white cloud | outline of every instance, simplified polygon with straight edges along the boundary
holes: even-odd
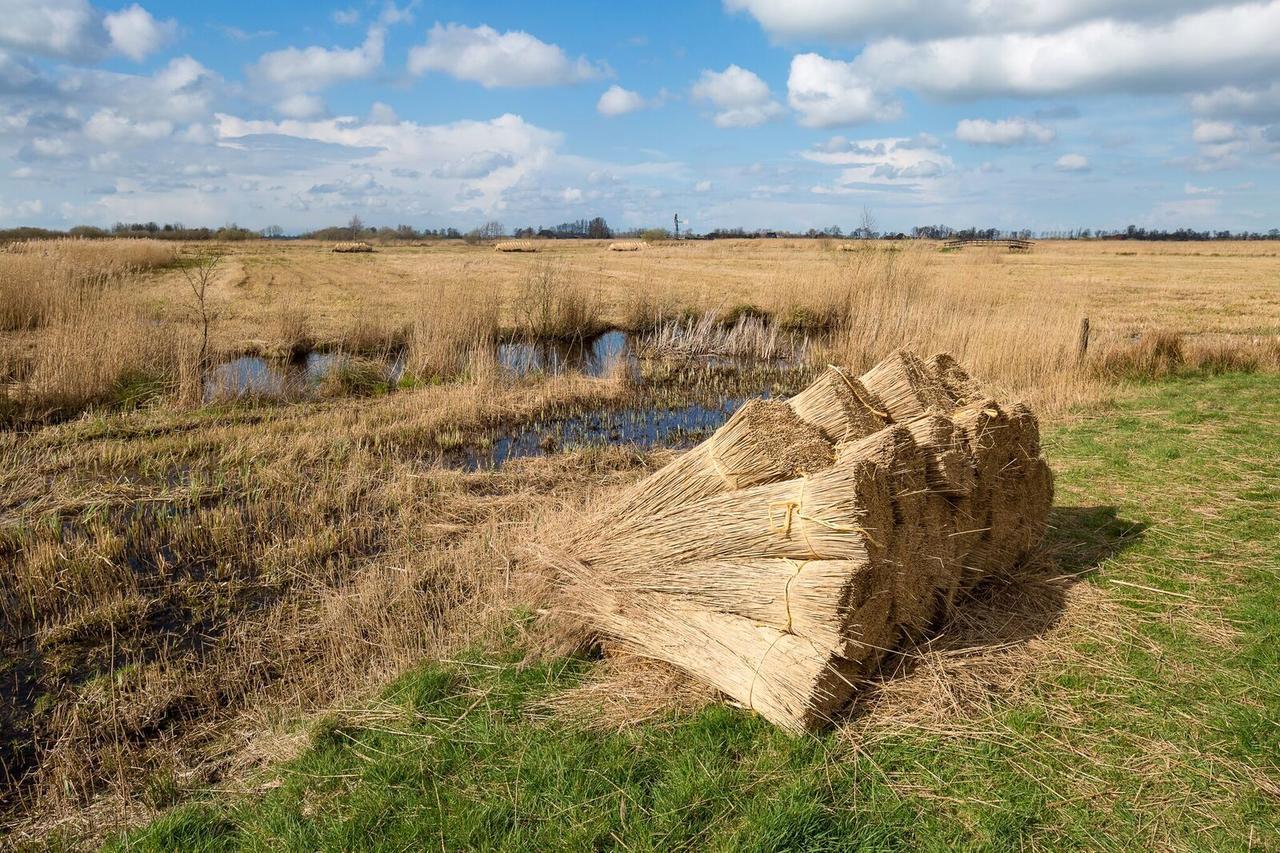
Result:
[[[1170,227],[1179,227],[1196,224],[1216,224],[1220,213],[1220,201],[1215,198],[1203,198],[1161,202],[1154,207],[1149,220],[1154,224]]]
[[[1192,137],[1193,141],[1199,144],[1218,144],[1232,142],[1239,138],[1240,134],[1237,128],[1231,122],[1217,121],[1194,121]]]
[[[173,37],[177,30],[176,21],[159,22],[137,3],[120,11],[105,15],[85,0],[0,0],[0,45],[21,51],[83,62],[96,60],[113,51],[140,61]]]
[[[426,43],[410,49],[408,67],[412,74],[440,71],[461,80],[476,82],[487,88],[547,86],[575,83],[598,78],[607,72],[582,56],[575,61],[569,59],[560,47],[546,43],[523,31],[499,32],[485,25],[473,28],[453,23],[442,25],[438,23],[429,31]]]
[[[754,127],[779,117],[784,113],[783,106],[773,99],[768,85],[755,73],[731,63],[723,72],[704,70],[690,91],[694,99],[710,103],[717,109],[712,119],[718,127]]]
[[[597,112],[604,116],[611,117],[620,116],[643,109],[648,105],[646,99],[638,93],[621,87],[615,84],[605,91],[598,100],[596,106]]]
[[[862,43],[871,37],[932,38],[982,33],[1049,31],[1098,18],[1126,21],[1163,21],[1178,14],[1212,7],[1237,5],[1240,0],[1128,0],[1118,3],[1113,0],[898,0],[892,3],[881,0],[723,0],[727,10],[749,12],[771,36],[783,39],[814,39],[835,42]]]
[[[1191,99],[1191,107],[1194,112],[1204,116],[1261,120],[1270,120],[1280,118],[1280,80],[1263,86],[1247,88],[1229,85],[1210,92],[1194,94]]]
[[[958,140],[975,145],[1009,146],[1025,144],[1047,144],[1055,138],[1055,132],[1042,124],[1019,117],[993,121],[982,119],[962,119],[956,126],[955,135]]]
[[[172,123],[165,120],[135,121],[111,109],[105,109],[97,112],[85,123],[84,130],[86,137],[104,146],[117,147],[155,141],[171,135],[173,128]]]
[[[97,54],[105,45],[106,37],[101,28],[99,13],[85,0],[42,0],[38,2],[23,0],[0,0],[0,17],[3,21],[0,31],[0,44],[17,50],[66,58]]]
[[[369,124],[394,125],[398,123],[399,119],[394,109],[389,105],[380,101],[376,101],[371,105],[367,120]]]
[[[969,36],[914,43],[893,38],[871,42],[849,66],[849,86],[869,86],[881,91],[902,87],[937,98],[956,99],[1009,96],[1030,97],[1086,92],[1117,93],[1185,92],[1280,72],[1280,0],[1271,0],[1203,11],[1153,25],[1101,19],[1048,34],[1017,33]]]
[[[296,93],[287,96],[276,103],[275,108],[279,114],[290,118],[313,118],[324,115],[327,109],[324,99],[318,95],[303,93]]]
[[[249,75],[260,83],[282,92],[313,92],[342,82],[366,78],[375,73],[382,65],[386,31],[380,26],[370,27],[363,45],[348,49],[313,46],[302,48],[292,47],[264,54],[249,70]]]
[[[483,177],[498,169],[514,166],[517,160],[510,154],[493,151],[477,151],[455,160],[447,162],[432,172],[433,177],[446,178],[472,179]]]
[[[1056,160],[1055,164],[1055,168],[1060,171],[1067,172],[1082,172],[1090,170],[1090,162],[1086,156],[1076,153],[1069,153],[1063,155]]]
[[[354,8],[349,8],[335,10],[332,14],[332,18],[335,23],[345,26],[353,25],[359,21],[360,17],[360,11]]]
[[[916,137],[901,137],[860,140],[850,140],[838,135],[802,154],[805,159],[821,164],[843,167],[834,186],[820,186],[812,189],[818,193],[848,193],[901,185],[926,190],[936,187],[937,179],[953,171],[955,162],[940,150],[940,141],[929,135],[923,134]]]
[[[105,16],[104,23],[114,49],[136,61],[140,61],[163,46],[175,37],[177,30],[177,22],[172,20],[161,22],[136,3],[127,8]]]
[[[713,182],[709,180],[700,180],[694,186],[694,191],[698,193],[703,193],[710,192],[713,188]]]
[[[363,192],[362,205],[388,206],[388,215],[409,215],[404,198],[389,202],[393,192],[414,193],[414,205],[435,213],[452,208],[485,216],[497,214],[506,207],[509,195],[553,163],[562,136],[528,123],[516,115],[505,115],[490,121],[462,121],[441,125],[423,125],[407,121],[393,125],[369,124],[342,117],[311,121],[287,119],[278,121],[249,120],[219,113],[214,124],[221,145],[253,150],[261,137],[296,139],[306,156],[291,158],[287,169],[297,175],[291,180],[310,206],[319,202],[311,196],[343,196]],[[354,180],[345,163],[352,159],[361,166],[358,174],[377,175],[381,189],[375,191],[365,182]],[[429,176],[420,175],[423,165],[440,164]],[[327,159],[311,162],[314,157],[341,157],[331,163]]]
[[[853,125],[873,121],[892,121],[900,115],[901,107],[885,99],[868,80],[863,78],[852,63],[829,59],[812,53],[793,56],[788,79],[788,99],[791,107],[800,113],[800,124],[810,127],[829,127]]]

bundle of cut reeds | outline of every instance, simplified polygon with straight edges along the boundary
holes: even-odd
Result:
[[[538,248],[534,242],[526,240],[518,241],[504,241],[495,243],[494,247],[496,251],[507,253],[530,253],[537,252]]]
[[[997,404],[952,358],[942,353],[925,361],[902,349],[857,378],[834,366],[789,402],[752,401],[735,413],[712,437],[647,478],[558,529],[555,542],[537,550],[558,583],[559,611],[572,614],[621,649],[678,666],[779,725],[797,730],[820,725],[850,702],[887,652],[924,636],[946,617],[958,593],[1025,557],[1042,537],[1052,494],[1052,475],[1040,455],[1038,423],[1027,406]]]
[[[333,245],[332,251],[336,253],[370,253],[374,251],[373,246],[366,242],[344,242]]]

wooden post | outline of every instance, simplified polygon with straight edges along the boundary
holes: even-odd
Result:
[[[1081,320],[1077,344],[1077,359],[1078,363],[1083,364],[1086,358],[1090,339],[1090,320],[1088,316],[1084,316]]]

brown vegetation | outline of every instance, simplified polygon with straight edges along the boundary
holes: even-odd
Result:
[[[6,806],[48,825],[62,818],[108,826],[149,808],[143,791],[193,787],[232,771],[244,752],[242,736],[374,688],[423,655],[443,655],[485,637],[511,600],[512,554],[543,514],[584,505],[596,492],[636,480],[668,455],[609,448],[528,460],[494,473],[467,474],[434,464],[446,452],[490,437],[492,428],[635,400],[627,381],[550,376],[519,384],[498,379],[491,342],[503,336],[581,337],[611,326],[641,329],[733,313],[731,306],[763,305],[761,313],[738,312],[727,330],[769,341],[810,334],[807,369],[816,376],[831,362],[865,369],[900,344],[950,351],[1001,396],[1025,396],[1051,418],[1116,392],[1118,377],[1142,378],[1173,370],[1277,369],[1275,260],[1222,244],[1213,258],[1173,246],[1142,247],[1139,256],[1121,256],[1108,244],[1040,244],[1032,255],[1005,255],[997,265],[919,247],[872,245],[841,254],[790,241],[650,245],[641,253],[612,253],[589,241],[547,246],[537,260],[457,243],[347,256],[319,242],[238,244],[228,252],[206,295],[218,318],[209,328],[213,358],[244,352],[301,353],[312,346],[370,355],[403,348],[414,390],[350,400],[335,395],[368,387],[360,364],[324,398],[300,405],[201,405],[200,338],[181,269],[193,254],[172,245],[133,240],[31,244],[0,253],[0,420],[19,421],[23,430],[0,430],[0,657],[5,663],[0,755],[12,782]],[[1078,323],[1087,312],[1096,329],[1085,364],[1076,359]],[[1162,329],[1181,340],[1146,338],[1146,329]]]

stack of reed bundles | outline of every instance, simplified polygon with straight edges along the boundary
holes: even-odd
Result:
[[[372,245],[366,242],[342,242],[334,245],[332,251],[336,253],[372,253],[374,250]]]
[[[494,247],[496,251],[507,253],[530,253],[537,252],[538,248],[532,241],[524,240],[518,241],[506,241],[495,243]]]
[[[644,247],[643,241],[620,241],[609,244],[609,251],[620,252],[630,252],[641,251]]]
[[[1042,538],[1052,497],[1052,475],[1040,454],[1038,421],[1026,405],[997,403],[946,353],[924,360],[901,349],[858,378],[832,365],[808,388],[786,402],[754,400],[735,413],[713,436],[649,477],[605,501],[557,532],[556,543],[537,550],[558,582],[558,610],[572,614],[620,650],[674,664],[785,729],[802,730],[822,725],[851,702],[888,653],[924,638],[947,617],[958,594],[1025,558]]]

